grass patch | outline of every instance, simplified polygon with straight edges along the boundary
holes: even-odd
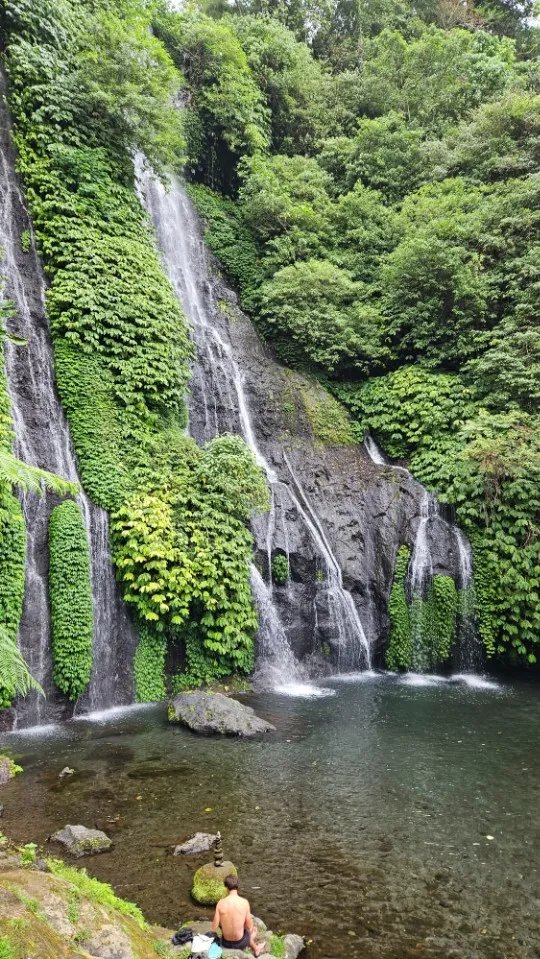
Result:
[[[48,859],[48,865],[52,874],[72,884],[78,891],[80,895],[95,903],[111,908],[123,915],[129,916],[134,919],[139,927],[144,930],[149,928],[140,909],[135,904],[122,899],[117,896],[110,885],[99,881],[89,876],[85,869],[79,869],[69,866],[58,860]]]
[[[284,938],[277,935],[272,935],[269,946],[271,955],[276,957],[276,959],[286,959],[286,950],[284,940]]]

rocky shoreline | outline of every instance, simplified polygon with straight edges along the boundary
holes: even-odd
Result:
[[[30,956],[39,959],[154,959],[187,959],[191,952],[191,945],[173,946],[171,942],[173,930],[149,924],[137,906],[118,897],[110,886],[88,876],[86,871],[53,859],[42,858],[34,843],[19,848],[2,836],[0,840],[0,956],[7,957]],[[260,940],[267,945],[262,959],[296,959],[305,947],[304,940],[296,935],[277,936],[268,929],[262,920],[256,919]],[[186,923],[196,933],[207,933],[211,927],[210,919]],[[223,950],[223,956],[229,959],[243,959],[252,953],[235,950]]]

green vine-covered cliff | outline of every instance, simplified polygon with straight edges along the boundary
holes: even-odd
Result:
[[[185,319],[160,262],[152,232],[137,194],[133,158],[136,152],[160,175],[183,162],[183,137],[174,100],[181,80],[166,50],[150,30],[150,8],[144,3],[15,0],[2,5],[4,60],[18,167],[48,280],[47,309],[53,342],[57,387],[70,424],[82,485],[92,500],[112,515],[112,554],[129,603],[133,605],[142,630],[135,671],[138,700],[163,697],[165,648],[179,646],[187,684],[251,668],[256,615],[248,583],[252,540],[245,523],[253,511],[267,509],[266,483],[249,450],[240,439],[223,437],[201,450],[183,434],[186,421],[185,397],[192,348]],[[50,532],[50,582],[55,680],[60,689],[74,700],[85,690],[91,674],[92,652],[87,543],[75,503],[65,503],[53,513]],[[6,623],[15,635],[18,616],[5,612]],[[20,590],[11,604],[21,603]],[[8,544],[7,528],[1,542]]]
[[[248,576],[254,546],[247,522],[269,506],[265,478],[242,439],[225,435],[200,448],[185,435],[192,343],[187,322],[164,270],[137,188],[136,167],[150,168],[162,179],[183,169],[205,225],[207,239],[264,339],[283,363],[326,385],[336,398],[323,417],[304,403],[315,433],[327,430],[345,446],[362,441],[368,432],[447,506],[474,546],[475,614],[486,654],[505,663],[535,665],[540,631],[539,208],[538,134],[540,127],[539,32],[527,3],[427,0],[419,8],[391,0],[372,6],[335,0],[330,5],[197,2],[178,12],[165,0],[3,0],[0,33],[17,167],[33,227],[20,235],[22,252],[36,245],[48,279],[46,306],[53,344],[56,384],[70,427],[81,483],[90,499],[110,515],[112,560],[140,632],[134,667],[137,700],[159,699],[173,689],[252,670],[257,619]],[[77,503],[71,498],[57,506],[50,523],[50,591],[55,683],[73,701],[87,689],[92,669],[92,611],[87,541]],[[46,483],[63,497],[78,490],[16,466],[5,377],[0,387],[0,487],[0,628],[13,668],[0,674],[0,700],[4,707],[32,680],[15,681],[16,637],[24,598],[24,519],[14,489]],[[407,547],[400,548],[387,610],[392,628],[385,660],[392,668],[431,667],[449,658],[464,601],[449,576],[435,576],[426,596],[407,595]],[[275,585],[288,583],[288,558],[277,554],[270,565]]]
[[[189,84],[185,127],[192,194],[206,223],[206,239],[237,286],[261,333],[286,364],[309,370],[325,382],[353,416],[359,442],[369,430],[392,459],[406,462],[414,476],[448,505],[474,547],[477,622],[487,655],[505,662],[535,664],[540,630],[540,432],[538,415],[540,356],[538,327],[540,182],[536,144],[540,127],[539,31],[528,10],[499,0],[455,6],[437,0],[414,7],[391,0],[375,6],[337,2],[316,14],[310,3],[263,6],[255,0],[246,4],[191,6],[179,15],[158,4],[154,27]]]

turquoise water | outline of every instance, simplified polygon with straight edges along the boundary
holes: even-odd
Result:
[[[164,707],[148,707],[36,732],[5,735],[1,744],[25,767],[25,773],[2,790],[4,832],[17,841],[43,842],[66,822],[106,828],[114,840],[113,852],[84,861],[91,874],[113,883],[119,894],[138,902],[150,920],[172,926],[207,912],[189,900],[191,874],[209,855],[196,860],[171,856],[172,847],[197,830],[223,832],[225,853],[238,866],[244,890],[256,912],[274,928],[299,932],[313,939],[310,959],[403,959],[408,956],[519,959],[540,957],[539,883],[540,827],[538,822],[540,713],[537,686],[481,687],[383,676],[331,683],[335,695],[313,699],[271,694],[246,697],[278,731],[260,742],[203,739],[167,723]],[[65,765],[76,769],[74,777],[57,778]]]

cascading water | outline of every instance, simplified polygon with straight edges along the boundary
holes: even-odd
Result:
[[[388,465],[378,445],[368,432],[363,441],[364,447],[369,457],[375,464],[385,466],[383,465]]]
[[[475,600],[471,548],[460,529],[456,527],[456,539],[459,562],[459,572],[460,606],[458,612],[458,667],[461,673],[473,673],[481,669],[483,660],[482,647],[477,628],[475,613]]]
[[[39,261],[33,249],[24,254],[21,248],[21,232],[31,228],[16,178],[6,110],[2,107],[2,127],[0,135],[0,244],[3,256],[0,267],[6,281],[6,293],[16,304],[16,318],[10,322],[10,331],[24,338],[26,345],[18,347],[6,341],[5,363],[15,437],[15,453],[21,460],[55,473],[74,483],[79,482],[68,426],[55,390],[52,348],[45,313],[45,285]],[[131,701],[132,685],[125,647],[134,645],[135,637],[116,584],[108,548],[108,516],[81,492],[78,497],[88,533],[91,561],[94,623],[92,680],[80,706],[93,709]],[[60,703],[53,681],[48,594],[48,527],[51,510],[59,499],[51,495],[21,494],[27,534],[25,597],[19,636],[20,647],[32,673],[45,690],[46,700],[33,692],[18,704],[15,723],[20,727],[53,720],[66,712],[65,704]],[[4,92],[2,78],[0,92]]]
[[[271,509],[267,519],[265,540],[270,586],[266,585],[257,571],[251,573],[254,594],[259,606],[260,629],[259,634],[263,661],[258,670],[261,675],[266,664],[273,684],[290,680],[292,671],[300,669],[291,649],[284,626],[272,598],[271,565],[274,538],[278,529],[282,531],[287,542],[287,513],[290,509],[300,518],[316,552],[323,562],[324,574],[319,590],[319,602],[324,596],[341,669],[357,669],[370,666],[370,648],[351,595],[344,589],[341,570],[318,518],[285,454],[280,475],[268,462],[256,437],[250,415],[243,375],[234,357],[225,327],[213,303],[198,220],[184,189],[178,181],[173,182],[169,191],[147,174],[139,172],[139,183],[143,199],[152,218],[167,271],[193,329],[198,357],[193,376],[192,391],[200,400],[197,411],[191,403],[190,416],[190,431],[201,444],[221,433],[228,432],[242,435],[254,454],[257,462],[265,472],[271,489]]]
[[[421,612],[421,601],[425,597],[433,578],[433,562],[429,539],[429,527],[436,520],[450,529],[456,548],[457,566],[456,586],[459,591],[459,602],[457,636],[457,667],[464,674],[478,671],[482,665],[482,649],[476,626],[472,558],[470,546],[459,527],[449,524],[441,517],[435,496],[425,491],[420,508],[420,516],[408,573],[408,587],[411,599],[411,622],[413,649],[413,667],[422,671],[427,665],[422,637],[423,626]],[[370,459],[376,464],[407,472],[404,468],[388,463],[375,440],[367,433],[363,445]]]
[[[434,496],[426,491],[421,504],[421,510],[419,523],[409,568],[409,579],[411,598],[411,625],[413,656],[413,669],[422,670],[429,666],[429,662],[426,658],[425,645],[423,641],[422,601],[425,596],[433,577],[433,563],[428,538],[428,525],[431,519],[437,515],[438,510],[436,501]]]

